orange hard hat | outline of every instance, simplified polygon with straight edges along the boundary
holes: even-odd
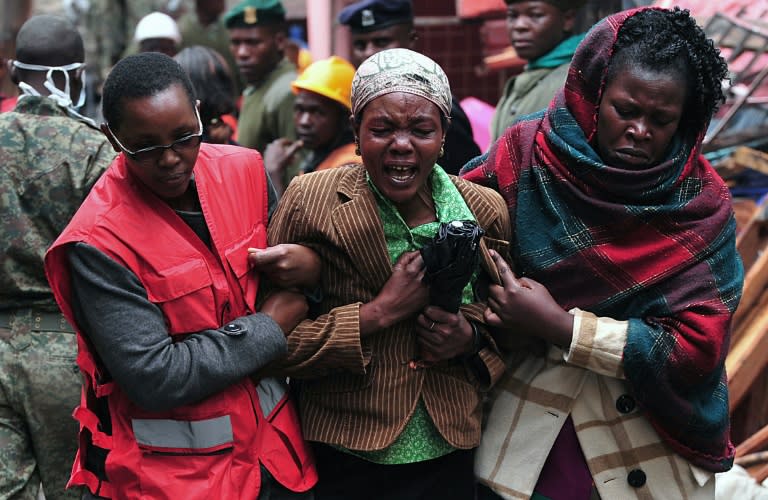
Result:
[[[351,84],[356,70],[349,62],[338,56],[331,56],[330,58],[317,61],[309,65],[291,84],[294,93],[303,90],[314,92],[338,102],[351,110]]]

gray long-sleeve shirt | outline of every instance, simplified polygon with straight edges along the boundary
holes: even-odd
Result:
[[[72,306],[77,321],[111,376],[132,402],[147,410],[161,411],[196,402],[220,391],[286,353],[286,338],[280,327],[267,315],[260,313],[243,316],[231,322],[239,325],[244,333],[234,336],[221,329],[200,331],[175,341],[169,334],[160,308],[148,300],[147,293],[137,276],[94,247],[81,242],[70,246],[68,255],[73,295]],[[187,214],[183,217],[204,242],[208,232],[201,214]],[[271,188],[269,198],[270,216],[277,202]]]

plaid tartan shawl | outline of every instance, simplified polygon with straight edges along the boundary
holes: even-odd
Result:
[[[564,89],[554,98],[548,109],[510,127],[485,155],[464,166],[462,177],[498,189],[508,204],[513,228],[512,255],[517,274],[541,281],[564,308],[578,307],[600,315],[628,321],[628,337],[623,357],[626,382],[657,431],[670,446],[693,463],[711,471],[728,470],[733,462],[733,447],[729,438],[728,396],[724,363],[730,339],[730,319],[740,299],[743,276],[741,261],[735,249],[735,226],[728,189],[699,151],[706,124],[677,138],[665,162],[643,171],[627,170],[602,163],[594,144],[598,107],[605,72],[619,27],[636,10],[613,15],[594,27],[576,52]]]

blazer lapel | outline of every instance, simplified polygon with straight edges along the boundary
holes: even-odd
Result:
[[[392,267],[386,245],[382,224],[373,194],[367,186],[364,167],[360,166],[341,178],[337,192],[348,201],[335,208],[332,213],[332,222],[335,227],[340,240],[352,263],[370,284],[373,291],[380,290],[392,274]]]

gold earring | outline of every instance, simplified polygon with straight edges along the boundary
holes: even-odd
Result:
[[[358,140],[355,140],[355,150],[354,152],[356,156],[361,156],[361,154],[359,142]]]
[[[444,146],[442,143],[441,146],[439,153],[439,158],[442,158],[444,155]]]

